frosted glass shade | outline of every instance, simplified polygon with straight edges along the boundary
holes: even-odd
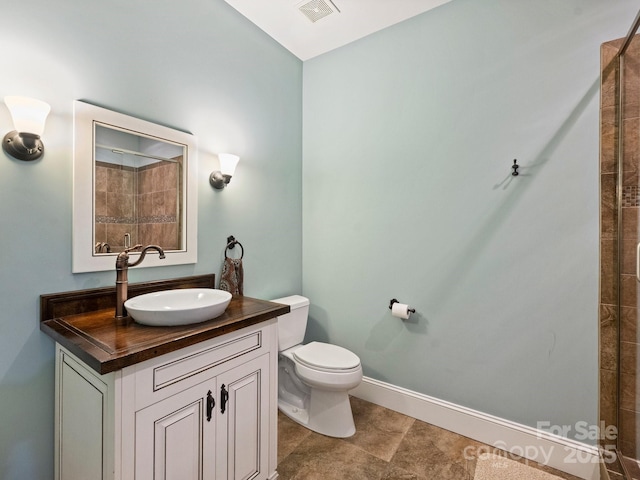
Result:
[[[239,157],[236,155],[226,153],[222,153],[218,155],[220,166],[220,172],[224,175],[233,176],[237,165],[239,161]]]
[[[26,97],[14,96],[5,96],[4,101],[11,114],[13,121],[15,130],[21,133],[29,133],[40,136],[44,130],[46,118],[50,111],[50,106],[46,103],[42,101]]]

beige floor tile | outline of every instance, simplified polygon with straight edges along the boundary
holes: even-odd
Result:
[[[391,464],[388,464],[387,468],[380,480],[428,480],[423,477],[419,476],[415,473],[409,472]]]
[[[278,464],[279,480],[472,480],[475,472],[475,452],[498,451],[468,438],[353,397],[351,401],[357,431],[353,437],[346,439],[331,438],[315,433],[296,423],[280,412],[278,416]],[[568,480],[578,480],[578,478],[538,464],[520,459],[524,463]],[[503,452],[505,456],[515,460],[519,458]]]
[[[387,463],[342,440],[324,436],[316,433],[312,433],[304,440],[278,465],[279,480],[380,480],[387,467]]]
[[[404,436],[414,422],[413,418],[351,396],[351,403],[356,429],[356,434],[345,441],[360,448],[373,455],[387,462],[391,460]]]
[[[418,420],[416,420],[405,436],[391,462],[392,465],[429,479],[448,480],[465,480],[473,478],[475,461],[469,454],[470,459],[465,459],[465,451],[477,449],[481,444],[463,436],[442,429]]]
[[[305,439],[311,434],[311,431],[295,422],[278,410],[278,456],[277,458],[278,464],[286,457]]]

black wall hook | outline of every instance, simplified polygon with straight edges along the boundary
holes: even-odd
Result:
[[[517,163],[517,159],[514,159],[512,169],[513,169],[512,176],[518,176],[519,174],[518,170],[519,166]]]

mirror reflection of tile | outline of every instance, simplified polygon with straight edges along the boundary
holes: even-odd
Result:
[[[111,252],[119,252],[125,248],[125,234],[130,234],[131,244],[158,244],[169,250],[177,250],[181,248],[180,224],[182,208],[181,181],[182,157],[177,157],[174,162],[160,161],[139,167],[126,166],[97,161],[95,168],[95,244],[105,242],[110,246]]]

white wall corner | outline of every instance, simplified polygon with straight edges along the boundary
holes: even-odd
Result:
[[[370,378],[365,376],[360,385],[349,393],[359,398],[467,437],[493,447],[508,451],[531,460],[587,480],[600,480],[600,455],[597,447],[563,437],[464,407]]]

